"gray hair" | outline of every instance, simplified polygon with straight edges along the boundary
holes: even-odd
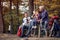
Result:
[[[46,7],[42,6],[39,6],[39,9],[44,9]]]

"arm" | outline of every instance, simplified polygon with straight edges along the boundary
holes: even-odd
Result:
[[[44,12],[42,16],[42,20],[44,20],[44,18],[48,17],[48,13],[46,12]]]

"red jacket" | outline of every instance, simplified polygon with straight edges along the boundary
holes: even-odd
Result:
[[[48,28],[49,26],[50,30],[53,24],[54,20],[60,18],[58,16],[55,16],[51,17],[48,24],[49,24]]]

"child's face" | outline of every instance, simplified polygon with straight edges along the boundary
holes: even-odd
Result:
[[[27,17],[28,17],[28,14],[26,12],[24,16]]]

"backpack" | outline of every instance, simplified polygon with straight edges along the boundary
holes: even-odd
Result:
[[[22,28],[19,28],[17,33],[18,34],[16,35],[20,37],[22,34]]]

